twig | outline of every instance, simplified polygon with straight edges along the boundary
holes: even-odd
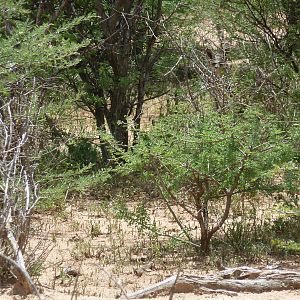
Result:
[[[181,55],[179,58],[172,68],[167,72],[163,75],[164,77],[171,73],[177,66],[183,58]]]

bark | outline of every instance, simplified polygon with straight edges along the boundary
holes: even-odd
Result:
[[[285,270],[278,270],[267,267],[264,269],[256,269],[246,266],[235,268],[225,268],[225,270],[215,275],[204,276],[182,275],[179,276],[175,275],[168,278],[158,283],[146,288],[126,295],[130,299],[137,299],[147,297],[156,297],[160,295],[164,295],[169,294],[171,289],[173,289],[175,293],[193,293],[197,294],[214,293],[219,293],[233,296],[237,296],[239,292],[245,292],[258,293],[267,292],[275,290],[279,290],[300,289],[300,272]]]
[[[300,8],[299,1],[292,1],[282,0],[280,4],[283,5],[283,11],[285,15],[287,23],[287,27],[282,29],[286,31],[286,37],[283,39],[279,36],[269,23],[264,9],[261,5],[256,5],[255,2],[248,0],[243,0],[249,12],[250,17],[254,25],[255,26],[264,32],[267,37],[272,41],[274,50],[278,52],[292,67],[295,73],[299,74],[299,62],[294,56],[298,48],[299,39],[299,35],[294,33],[298,25],[299,19],[299,14]],[[287,46],[284,45],[283,40],[284,42],[288,41]],[[269,45],[269,41],[265,40],[264,42]]]
[[[97,72],[93,68],[93,72],[89,74],[86,70],[87,65],[85,64],[80,65],[84,70],[79,71],[79,75],[82,81],[86,84],[87,88],[89,94],[96,97],[99,100],[94,103],[90,103],[84,99],[82,100],[84,104],[88,107],[88,109],[93,115],[95,119],[97,129],[99,132],[106,131],[105,123],[107,112],[107,106],[103,89],[99,85],[97,78]],[[102,155],[102,159],[104,164],[108,164],[110,157],[109,149],[109,145],[104,141],[102,139],[100,133],[99,138],[101,151]],[[95,67],[97,63],[96,57],[92,56],[87,63]],[[74,88],[76,91],[76,84]]]
[[[208,254],[210,251],[210,242],[212,235],[208,227],[208,217],[207,204],[204,208],[204,204],[203,206],[202,204],[198,210],[197,219],[199,223],[200,227],[201,234],[200,245],[200,249],[203,254]]]
[[[99,19],[98,26],[102,36],[101,40],[96,39],[92,45],[98,46],[85,49],[83,55],[87,54],[79,65],[79,74],[87,89],[87,93],[102,99],[104,104],[90,103],[89,99],[82,99],[83,106],[93,113],[98,129],[103,131],[108,124],[110,133],[118,144],[124,151],[128,151],[129,137],[127,118],[136,107],[134,119],[136,128],[140,128],[141,117],[146,91],[147,84],[155,63],[161,55],[162,49],[155,49],[156,41],[160,33],[160,23],[162,16],[162,0],[152,2],[152,10],[142,1],[119,0],[108,2],[101,0],[96,0],[94,6]],[[99,69],[103,63],[108,64],[112,71],[109,78],[113,81],[106,87],[99,77]],[[103,160],[108,161],[110,157],[106,146],[100,139]],[[82,27],[77,27],[80,38],[91,34]],[[136,82],[130,82],[130,76],[133,72],[140,75]],[[63,8],[68,6],[68,1],[62,1],[61,7],[56,12],[61,12]],[[76,91],[76,81],[73,86]]]
[[[101,28],[106,39],[104,45],[108,60],[114,74],[114,84],[109,93],[110,95],[110,108],[106,115],[108,124],[112,134],[115,139],[125,151],[128,149],[128,138],[127,117],[129,112],[128,95],[129,86],[121,81],[128,76],[129,72],[131,58],[130,54],[131,44],[130,39],[131,29],[126,18],[123,14],[130,11],[131,5],[131,1],[124,1],[118,0],[112,7],[109,16],[105,11],[103,1],[96,1],[96,9],[101,20]],[[120,24],[126,20],[127,25]]]
[[[146,81],[146,79],[142,78],[139,81],[138,87],[138,91],[137,102],[136,111],[134,119],[135,128],[134,135],[134,143],[136,143],[138,135],[138,131],[139,132],[141,127],[141,123],[142,113],[145,95]]]
[[[287,46],[286,54],[287,60],[289,60],[292,66],[295,73],[299,73],[299,61],[297,61],[293,56],[297,57],[297,53],[300,41],[299,31],[299,27],[300,17],[299,18],[300,10],[300,2],[298,1],[291,1],[283,0],[283,6],[284,6],[287,19],[287,22],[288,26],[286,35],[285,39],[289,42]],[[297,30],[298,27],[298,35],[294,32]]]
[[[209,235],[207,231],[203,232],[201,230],[200,248],[202,253],[206,255],[209,254],[210,250],[210,245],[211,237],[209,237]]]
[[[96,125],[99,132],[106,131],[105,124],[105,109],[103,105],[99,105],[95,107],[94,112],[94,116],[96,121]],[[101,134],[99,136],[101,152],[102,156],[103,163],[106,165],[109,163],[110,155],[108,148],[109,145],[106,142],[102,141]]]
[[[229,215],[230,210],[232,202],[232,194],[234,190],[232,192],[227,194],[226,197],[226,203],[225,210],[223,214],[222,218],[216,226],[212,228],[209,234],[212,237],[223,225],[227,219]]]
[[[143,60],[139,68],[141,74],[138,85],[137,96],[137,104],[136,111],[134,119],[135,130],[134,135],[134,144],[137,139],[137,134],[140,129],[141,123],[142,112],[146,91],[146,85],[149,79],[150,74],[153,69],[154,65],[160,57],[162,53],[162,49],[157,50],[157,52],[153,54],[153,49],[156,41],[159,34],[160,28],[160,21],[162,17],[162,0],[157,1],[156,14],[154,20],[155,25],[152,31],[152,35],[148,38],[146,48],[146,52]]]
[[[128,92],[127,88],[117,87],[111,92],[111,106],[108,120],[110,129],[112,134],[115,139],[119,144],[123,150],[127,151],[128,147],[128,133],[127,118],[129,110],[127,97],[127,92]]]
[[[223,213],[222,217],[218,223],[209,230],[208,223],[208,208],[207,201],[200,205],[200,197],[197,204],[196,200],[196,206],[198,211],[197,218],[200,225],[201,231],[201,250],[206,254],[208,254],[210,250],[210,243],[211,239],[216,232],[221,228],[228,218],[230,212],[232,201],[232,197],[234,193],[238,186],[241,176],[244,171],[245,163],[249,159],[250,154],[245,154],[241,162],[237,172],[234,177],[230,188],[225,191],[226,201],[225,209]],[[208,185],[208,181],[205,181],[206,185],[205,189],[207,190],[209,189]],[[200,190],[201,193],[203,193],[203,186]]]

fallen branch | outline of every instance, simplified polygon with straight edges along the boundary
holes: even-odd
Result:
[[[234,296],[239,292],[246,292],[259,293],[277,290],[300,289],[300,272],[287,270],[261,269],[257,269],[243,266],[245,267],[231,268],[227,268],[215,275],[203,276],[184,275],[178,276],[174,275],[158,283],[146,288],[127,295],[128,299],[137,299],[147,297],[156,297],[159,295],[165,295],[169,293],[171,287],[173,287],[175,293],[192,293],[196,294],[215,293],[219,293],[227,295]]]

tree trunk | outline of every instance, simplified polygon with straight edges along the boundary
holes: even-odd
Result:
[[[99,137],[101,151],[103,163],[106,165],[108,164],[110,157],[110,155],[108,150],[108,146],[107,142],[102,141],[101,135],[101,131],[105,131],[105,110],[104,106],[100,105],[95,107],[94,116],[96,121],[96,125],[99,132],[100,132]]]
[[[199,276],[191,275],[174,275],[160,282],[132,293],[126,295],[127,299],[153,298],[159,296],[169,294],[171,289],[176,293],[195,293],[193,294],[218,293],[233,296],[240,296],[236,293],[243,292],[257,293],[286,290],[300,289],[300,273],[292,270],[279,270],[264,268],[266,269],[256,269],[245,266],[235,268],[225,268],[225,270],[214,275]]]
[[[212,235],[210,231],[209,230],[208,208],[208,204],[207,202],[201,203],[199,200],[201,196],[198,196],[198,201],[196,201],[196,206],[198,211],[197,215],[197,219],[199,223],[200,227],[201,234],[200,245],[200,249],[203,254],[209,254],[210,250],[210,241],[212,237]],[[202,184],[200,187],[200,194],[203,195],[204,192]]]
[[[127,87],[115,87],[111,93],[111,106],[108,121],[111,132],[114,138],[118,143],[121,148],[126,151],[128,150],[128,129],[127,118],[129,110],[127,99]]]
[[[201,230],[200,248],[200,249],[203,255],[205,255],[209,254],[210,250],[210,246],[211,236],[207,229],[204,230],[206,231],[203,231]]]
[[[134,139],[133,143],[135,144],[137,141],[138,136],[138,132],[140,131],[141,126],[141,122],[142,112],[145,94],[145,90],[146,80],[147,79],[141,78],[138,85],[138,91],[137,102],[136,111],[134,119]]]
[[[285,8],[286,17],[288,25],[287,32],[285,38],[288,42],[287,44],[286,57],[289,62],[290,62],[295,73],[299,74],[299,61],[297,61],[293,56],[297,57],[296,53],[299,46],[299,36],[295,35],[295,31],[298,26],[300,18],[299,16],[300,12],[300,2],[298,1],[290,1],[284,0],[283,2],[284,10]]]

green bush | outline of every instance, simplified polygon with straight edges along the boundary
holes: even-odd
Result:
[[[293,216],[281,217],[274,221],[272,228],[276,237],[287,240],[293,240],[296,242],[300,242],[300,216],[295,215]]]
[[[71,141],[73,142],[68,143],[68,155],[69,161],[72,166],[76,168],[81,167],[85,167],[90,165],[97,166],[101,160],[101,154],[95,146],[88,140],[83,138],[81,139]]]
[[[272,245],[275,252],[278,252],[286,254],[300,254],[300,243],[292,240],[273,239],[272,241]]]
[[[242,193],[251,196],[258,192],[269,194],[273,192],[283,190],[285,186],[283,180],[278,180],[287,170],[291,173],[297,170],[293,160],[295,154],[288,134],[282,130],[275,117],[258,108],[249,108],[239,114],[229,113],[224,116],[210,110],[203,114],[193,113],[184,109],[176,111],[159,122],[151,132],[142,134],[138,145],[125,157],[126,165],[120,168],[122,173],[139,172],[149,181],[157,185],[165,202],[175,221],[190,242],[198,239],[190,234],[188,227],[178,216],[172,206],[180,206],[193,219],[199,223],[201,231],[200,243],[201,249],[205,252],[209,251],[211,238],[223,225],[228,218],[233,198]]]

